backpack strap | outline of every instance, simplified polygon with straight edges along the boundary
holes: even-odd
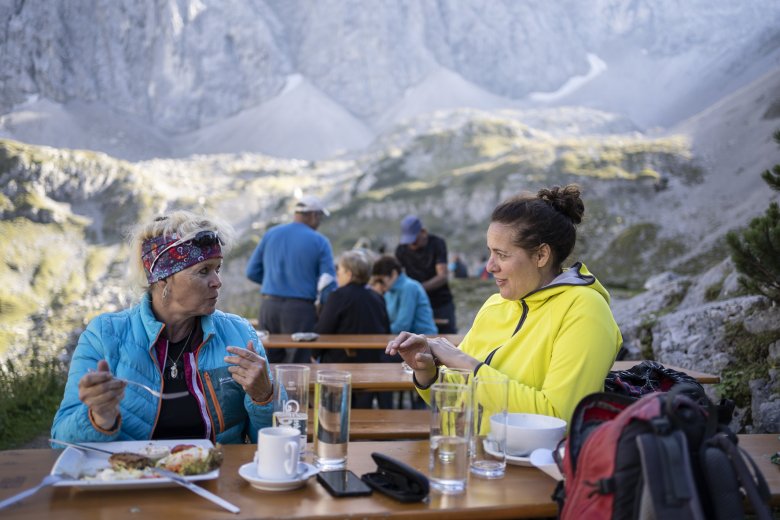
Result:
[[[652,511],[652,517],[665,520],[705,520],[688,455],[688,446],[685,434],[681,431],[675,430],[663,435],[653,432],[639,435],[635,440],[640,454],[643,478],[642,502],[639,509],[647,512]]]
[[[738,478],[734,467],[725,451],[719,446],[714,445],[709,441],[702,444],[698,457],[702,482],[701,493],[709,498],[705,503],[708,512],[708,516],[714,520],[745,520],[745,514],[742,494]]]
[[[740,485],[744,490],[758,520],[771,520],[772,514],[769,507],[770,491],[765,478],[749,454],[734,444],[725,433],[718,433],[707,441],[707,445],[716,447],[727,455],[735,472]],[[752,471],[746,465],[746,461],[750,464]]]

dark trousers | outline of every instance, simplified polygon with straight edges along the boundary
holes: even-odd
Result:
[[[434,320],[446,320],[446,323],[436,323],[439,334],[456,334],[457,332],[455,309],[454,302],[450,302],[441,306],[433,308]]]
[[[266,295],[262,295],[259,317],[259,327],[272,333],[290,334],[298,332],[310,332],[314,331],[317,319],[316,311],[313,301],[294,298],[285,298]],[[311,359],[311,349],[304,348],[296,349],[268,349],[266,354],[270,363],[292,362],[297,363],[308,363]]]

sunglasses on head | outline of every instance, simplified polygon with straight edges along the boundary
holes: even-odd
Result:
[[[157,262],[164,253],[173,248],[183,244],[190,244],[202,249],[213,246],[218,243],[222,246],[224,243],[216,231],[201,231],[191,238],[182,238],[172,243],[164,248],[156,256],[152,262],[148,272],[152,273]]]

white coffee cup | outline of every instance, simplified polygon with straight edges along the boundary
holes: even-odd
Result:
[[[290,427],[267,427],[259,430],[258,435],[258,447],[255,456],[256,471],[259,478],[269,480],[292,480],[298,475],[299,454],[300,446],[298,429]]]

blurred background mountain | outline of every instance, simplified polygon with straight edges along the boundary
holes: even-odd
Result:
[[[96,313],[127,307],[138,297],[126,283],[126,250],[122,237],[128,226],[155,213],[183,206],[219,214],[234,225],[243,239],[226,260],[221,308],[255,317],[258,289],[243,276],[246,260],[266,228],[288,219],[297,193],[320,195],[334,214],[320,228],[339,253],[365,238],[376,248],[395,249],[400,218],[413,211],[475,270],[485,252],[484,235],[490,212],[498,201],[519,191],[575,181],[583,186],[586,214],[576,252],[616,296],[612,306],[632,355],[721,374],[726,382],[717,392],[748,388],[740,404],[742,427],[780,430],[780,383],[774,371],[780,357],[780,314],[767,300],[742,294],[723,239],[779,198],[761,181],[760,172],[780,161],[772,133],[780,127],[780,4],[774,0],[748,2],[647,0],[537,1],[323,1],[0,0],[0,283],[0,359],[22,360],[31,355],[67,357],[83,325]],[[479,280],[454,281],[462,333],[493,285]],[[757,352],[744,345],[761,334]]]

